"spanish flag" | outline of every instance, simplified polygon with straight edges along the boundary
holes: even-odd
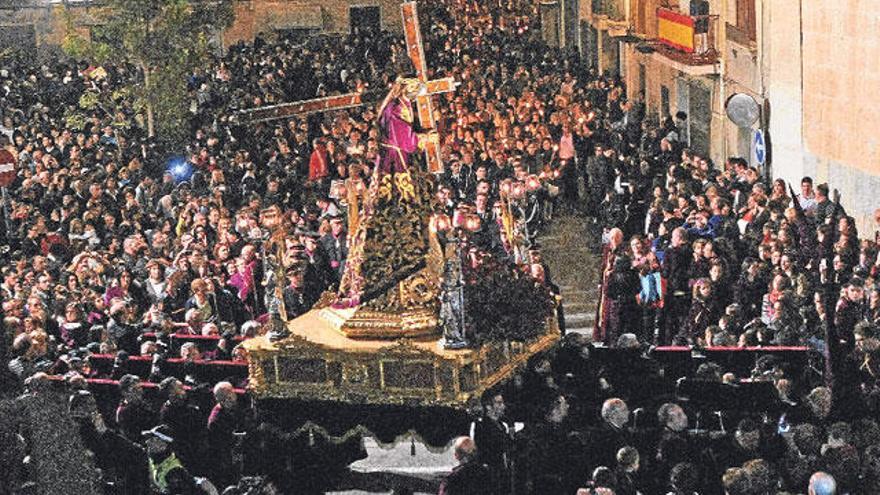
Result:
[[[688,53],[694,52],[694,20],[692,17],[664,9],[658,9],[657,13],[658,21],[658,37],[661,42],[669,46]]]

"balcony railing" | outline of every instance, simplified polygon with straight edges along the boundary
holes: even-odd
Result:
[[[718,59],[718,50],[716,44],[717,15],[690,16],[667,8],[657,8],[657,21],[658,43],[654,48],[663,55],[685,65],[714,65]]]

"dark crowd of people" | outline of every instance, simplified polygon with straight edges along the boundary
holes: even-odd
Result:
[[[558,294],[535,238],[558,211],[586,214],[603,233],[605,250],[596,343],[638,350],[639,346],[677,344],[701,347],[805,346],[825,355],[828,368],[811,375],[776,362],[759,379],[773,382],[786,416],[773,409],[731,412],[739,427],[708,442],[687,428],[696,406],[676,404],[677,395],[645,397],[638,380],[680,378],[648,356],[628,361],[631,366],[602,365],[578,336],[569,336],[552,360],[540,361],[501,392],[489,394],[472,434],[454,444],[461,465],[441,486],[442,493],[729,493],[803,492],[815,472],[815,494],[870,493],[878,485],[876,399],[872,354],[877,348],[875,321],[880,296],[873,287],[878,244],[858,238],[854,224],[828,186],[804,178],[798,194],[735,157],[720,165],[688,150],[687,115],[651,117],[616,78],[592,72],[577,54],[541,43],[535,5],[524,2],[447,2],[422,5],[426,57],[433,76],[451,76],[461,83],[455,92],[437,97],[437,122],[446,170],[434,183],[436,213],[480,218],[470,235],[469,262],[479,264],[486,255],[519,268]],[[107,97],[138,80],[137,70],[125,65],[94,66],[60,56],[38,61],[28,53],[6,55],[0,68],[1,142],[17,161],[17,177],[9,188],[2,281],[6,391],[25,391],[10,407],[29,411],[15,427],[26,430],[21,436],[3,434],[9,466],[4,487],[45,493],[53,444],[47,422],[80,431],[72,445],[89,452],[80,465],[62,470],[67,483],[81,483],[83,493],[181,493],[256,493],[271,484],[242,474],[262,474],[285,486],[314,465],[286,460],[273,473],[244,471],[241,460],[242,437],[264,438],[261,449],[288,452],[254,432],[255,419],[244,395],[247,355],[240,342],[265,333],[279,287],[290,319],[309,310],[325,291],[337,290],[348,253],[347,237],[357,223],[381,143],[373,105],[245,126],[233,117],[238,110],[346,92],[387,89],[407,55],[399,35],[357,30],[348,36],[297,39],[267,35],[233,46],[190,77],[191,140],[177,147],[146,137],[143,113],[118,98],[113,113],[100,106],[84,119],[75,118],[83,95]],[[701,380],[733,386],[746,374],[712,367],[696,373]],[[627,401],[634,410],[658,412],[659,428],[631,424]],[[357,456],[357,451],[325,463],[338,469]],[[280,239],[273,236],[278,223],[290,227]]]

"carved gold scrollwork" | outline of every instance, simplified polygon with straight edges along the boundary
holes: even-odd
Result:
[[[403,281],[399,284],[401,305],[405,308],[421,307],[432,304],[439,297],[439,288],[436,279],[428,274],[426,270],[422,270],[421,272]]]
[[[402,173],[398,173],[394,175],[395,184],[401,196],[401,200],[407,202],[412,201],[416,198],[415,187],[411,175],[408,173],[404,172]]]
[[[383,347],[367,350],[317,344],[297,335],[295,329],[290,337],[280,342],[272,343],[260,338],[245,342],[249,352],[249,390],[258,398],[289,398],[363,404],[401,404],[466,408],[479,398],[483,392],[510,376],[532,356],[550,349],[561,338],[552,318],[547,320],[547,332],[536,340],[506,345],[502,343],[488,344],[475,349],[447,351],[403,338]],[[316,360],[323,362],[327,378],[315,381]],[[421,371],[424,380],[413,380],[412,370]],[[304,366],[290,364],[304,362]]]
[[[392,176],[389,174],[385,174],[381,179],[377,193],[377,196],[383,200],[390,201],[392,196]]]

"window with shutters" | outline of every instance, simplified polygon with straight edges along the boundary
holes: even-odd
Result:
[[[730,40],[745,46],[750,46],[756,43],[756,28],[757,24],[756,19],[755,0],[735,0],[736,14],[736,19],[732,18],[728,19],[727,33]]]

